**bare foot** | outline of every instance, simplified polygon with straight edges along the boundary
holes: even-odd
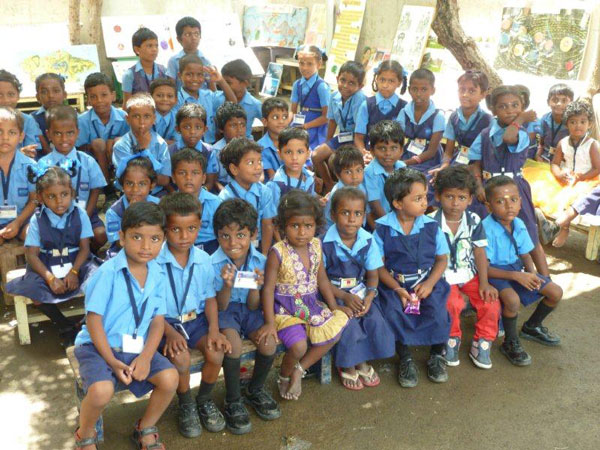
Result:
[[[280,395],[283,399],[292,400],[292,397],[288,395],[288,390],[290,382],[290,377],[285,377],[281,375],[279,375],[277,382]]]
[[[295,367],[290,377],[290,383],[286,395],[286,399],[298,400],[301,394],[301,383],[303,372],[304,371]]]
[[[569,233],[569,228],[567,227],[562,227],[559,232],[555,239],[554,239],[552,244],[554,248],[555,247],[558,248],[562,247],[565,243],[568,237]]]

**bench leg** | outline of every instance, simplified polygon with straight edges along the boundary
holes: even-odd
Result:
[[[103,426],[103,418],[101,414],[95,425],[95,429],[97,434],[97,439],[99,443],[104,443]],[[81,408],[81,402],[85,396],[85,391],[82,389],[77,381],[75,381],[75,385],[76,393],[78,400],[78,412]]]
[[[586,250],[586,259],[593,261],[598,260],[598,255],[600,244],[600,226],[591,226],[589,229]]]
[[[16,296],[14,298],[14,303],[18,329],[19,339],[21,345],[29,345],[31,342],[27,310],[26,297]]]
[[[331,375],[332,357],[331,352],[329,352],[323,356],[321,360],[320,383],[323,384],[331,384],[331,379],[332,373]]]

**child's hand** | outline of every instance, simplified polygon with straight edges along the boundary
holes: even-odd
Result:
[[[346,292],[344,296],[343,295],[342,300],[345,306],[349,308],[353,313],[355,315],[361,313],[364,309],[364,305],[362,299],[356,295],[352,294],[353,293]]]
[[[564,185],[569,184],[571,179],[571,175],[569,171],[567,170],[562,170],[558,177],[558,181],[562,184]]]
[[[414,291],[418,298],[422,301],[428,297],[431,293],[433,289],[433,284],[428,280],[415,286]]]
[[[21,152],[27,156],[34,159],[37,157],[37,144],[29,144],[31,145],[23,146],[20,150]]]
[[[394,290],[394,291],[401,301],[404,307],[408,306],[407,305],[411,300],[411,296],[405,288],[400,287],[395,289]]]
[[[537,119],[537,115],[535,111],[531,109],[521,113],[519,116],[523,121],[525,123],[532,122],[536,120]]]
[[[147,132],[140,136],[136,136],[138,143],[138,148],[143,150],[144,149],[148,149],[151,143],[152,135],[150,131],[150,129],[149,128]]]
[[[479,288],[479,293],[481,298],[483,299],[484,303],[490,303],[498,300],[498,292],[496,288],[492,286],[488,283],[480,283]]]
[[[207,345],[210,350],[221,350],[225,353],[231,353],[231,344],[223,334],[219,332],[210,332],[209,330],[208,336]]]
[[[314,189],[317,194],[321,194],[322,193],[323,185],[323,180],[319,177],[314,177],[314,181],[315,185]]]
[[[12,239],[17,236],[18,233],[20,228],[20,225],[16,220],[9,223],[3,228],[0,229],[0,237],[4,239],[8,240]]]
[[[148,358],[138,355],[132,362],[130,366],[131,376],[134,380],[141,381],[145,380],[148,377],[150,369],[150,361]]]
[[[63,280],[65,285],[66,291],[72,291],[78,289],[79,285],[79,281],[78,277],[74,272],[70,271],[69,271],[67,275],[65,276]]]
[[[363,154],[363,160],[365,164],[365,166],[369,164],[372,161],[373,157],[371,153],[372,152],[366,151]]]
[[[335,309],[343,311],[348,317],[348,318],[352,318],[356,316],[355,315],[352,309],[346,306],[337,306],[337,308]]]
[[[582,181],[585,181],[585,174],[583,173],[573,173],[572,176],[574,180],[575,183]]]
[[[483,187],[478,187],[476,191],[476,196],[479,202],[482,203],[482,204],[486,202],[486,198],[485,191]]]
[[[526,272],[519,272],[515,274],[515,276],[517,282],[527,289],[531,291],[539,289],[543,281],[535,274]]]
[[[118,360],[115,360],[115,363],[111,365],[111,368],[115,374],[118,380],[125,385],[129,385],[132,381],[131,371],[132,372],[130,367],[124,363]]]
[[[233,287],[235,275],[236,271],[234,266],[231,264],[227,263],[222,267],[221,272],[221,276],[223,280],[225,286],[231,289]]]
[[[355,315],[357,317],[361,317],[367,314],[370,309],[371,306],[375,295],[371,295],[367,294],[364,299],[363,302],[363,308],[361,312]]]
[[[265,324],[257,330],[256,339],[259,344],[264,342],[266,344],[270,336],[276,345],[279,341],[277,334],[277,331],[275,327],[272,323],[265,322]]]
[[[163,350],[163,355],[171,359],[178,355],[178,354],[188,350],[186,339],[179,333],[175,332],[173,333],[165,334],[166,340]]]
[[[257,276],[256,278],[256,282],[259,290],[260,289],[261,289],[264,284],[264,271],[261,270],[255,267],[254,272]]]
[[[64,282],[60,279],[53,277],[49,283],[48,281],[48,284],[53,293],[58,294],[62,294],[66,292],[66,288]]]
[[[430,184],[434,183],[438,173],[445,168],[449,166],[449,162],[444,162],[437,168],[432,169],[428,171],[428,174],[431,175]]]
[[[210,82],[219,83],[217,82],[223,81],[223,79],[221,75],[217,69],[213,66],[204,66],[203,69],[205,72],[209,74],[210,78]]]

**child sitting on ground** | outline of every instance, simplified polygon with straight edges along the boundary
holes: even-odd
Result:
[[[207,129],[206,122],[206,110],[200,105],[189,103],[182,106],[177,112],[175,117],[177,134],[176,132],[175,142],[169,146],[169,152],[172,157],[175,153],[184,148],[191,148],[200,152],[208,162],[213,147],[205,143],[202,139]]]
[[[278,144],[279,134],[290,124],[289,107],[287,103],[279,98],[274,97],[266,100],[262,106],[262,120],[266,131],[263,136],[258,142],[263,148],[262,152],[265,183],[272,179],[277,169],[284,164],[280,157],[278,151]]]
[[[170,145],[174,143],[177,134],[175,129],[176,125],[176,119],[177,91],[175,87],[175,82],[172,78],[156,78],[150,85],[150,93],[155,102],[156,110],[156,119],[152,129]]]
[[[36,98],[42,106],[30,115],[36,120],[42,133],[41,142],[43,154],[47,154],[51,151],[50,144],[47,134],[46,113],[53,107],[63,105],[67,97],[64,80],[63,76],[56,73],[49,72],[38,76],[35,81],[36,89]]]

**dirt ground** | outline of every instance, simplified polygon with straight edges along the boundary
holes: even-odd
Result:
[[[400,388],[396,381],[395,359],[376,363],[383,381],[379,387],[353,392],[343,389],[335,375],[330,386],[322,386],[314,379],[304,381],[302,398],[296,402],[282,402],[283,417],[272,423],[263,422],[251,411],[253,431],[245,436],[234,436],[227,432],[212,434],[205,431],[198,439],[186,440],[176,430],[175,400],[159,424],[162,438],[168,449],[270,449],[281,450],[328,449],[538,449],[567,450],[600,448],[600,384],[597,377],[600,335],[600,265],[584,259],[585,237],[574,233],[565,249],[548,249],[552,278],[564,288],[565,296],[559,308],[547,321],[547,325],[562,336],[563,344],[558,348],[549,348],[524,340],[524,345],[533,357],[533,364],[525,368],[514,367],[498,352],[498,340],[492,352],[493,368],[486,372],[472,366],[467,353],[474,322],[472,316],[463,320],[465,333],[460,367],[449,368],[450,380],[446,385],[434,385],[425,378],[426,350],[415,350],[421,373],[419,387],[409,390]],[[77,412],[72,375],[55,333],[46,323],[32,329],[32,345],[19,346],[15,330],[8,324],[15,316],[3,306],[0,311],[0,441],[6,449],[72,449]],[[109,404],[104,415],[106,440],[100,449],[133,449],[129,437],[133,423],[141,414],[148,399],[137,400],[128,393],[121,393]],[[215,393],[218,405],[223,403],[223,383],[219,383]],[[275,369],[268,380],[268,387],[275,392]],[[532,307],[520,314],[520,324],[531,313]]]

